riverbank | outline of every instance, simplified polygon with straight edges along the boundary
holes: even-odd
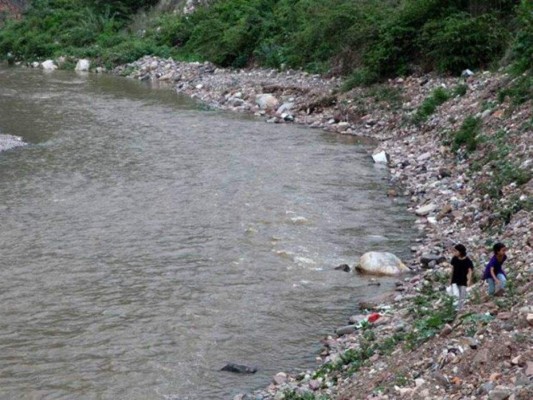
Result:
[[[337,78],[326,79],[298,71],[248,70],[224,70],[207,63],[182,63],[145,56],[139,61],[117,68],[114,73],[136,79],[163,82],[176,86],[176,90],[215,108],[254,114],[271,123],[296,123],[336,133],[369,137],[380,142],[375,152],[386,151],[392,186],[386,195],[410,197],[409,210],[417,215],[416,226],[424,238],[412,245],[412,260],[406,260],[417,275],[398,279],[396,292],[378,303],[368,302],[355,306],[351,323],[361,321],[371,311],[381,315],[375,323],[362,323],[361,329],[341,335],[332,334],[323,340],[324,349],[317,358],[317,370],[298,373],[278,373],[269,388],[250,394],[237,395],[234,399],[302,399],[325,398],[350,399],[463,399],[530,399],[533,395],[533,347],[531,331],[533,323],[533,218],[533,145],[531,100],[518,103],[506,95],[513,78],[503,73],[466,73],[460,78],[446,78],[429,75],[395,79],[378,86],[342,91],[342,81]],[[464,243],[475,263],[478,282],[469,289],[469,302],[458,315],[444,291],[450,276],[450,245]],[[479,280],[484,265],[491,256],[491,245],[501,240],[509,247],[507,267],[510,280],[509,288],[503,297],[490,298],[485,294],[486,288]]]

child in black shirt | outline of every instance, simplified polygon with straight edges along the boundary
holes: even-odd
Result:
[[[471,285],[473,270],[473,263],[467,255],[465,246],[461,244],[454,245],[454,255],[451,260],[452,269],[451,285],[456,284],[459,290],[459,295],[458,310],[461,310],[466,296],[466,288]]]

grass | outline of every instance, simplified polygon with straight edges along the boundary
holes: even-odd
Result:
[[[438,107],[450,99],[450,94],[446,89],[439,87],[434,90],[423,102],[417,110],[412,119],[412,121],[416,126],[426,121],[432,114],[434,114]]]
[[[481,118],[474,117],[469,115],[464,121],[460,129],[453,133],[453,137],[452,150],[456,152],[464,146],[469,153],[475,151],[478,145],[478,137],[481,131],[482,123]]]

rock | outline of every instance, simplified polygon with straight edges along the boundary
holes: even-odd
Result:
[[[466,69],[462,71],[461,76],[461,77],[466,78],[470,77],[474,75],[474,71],[473,73],[470,69]]]
[[[532,326],[533,326],[533,313],[530,313],[529,315],[528,313],[526,319],[529,325]]]
[[[478,390],[478,393],[481,394],[487,394],[491,392],[494,389],[495,385],[492,381],[482,384],[481,386]]]
[[[501,379],[502,375],[501,373],[496,372],[491,374],[489,379],[490,379],[491,382],[497,382]]]
[[[287,103],[283,103],[276,111],[276,113],[281,115],[281,114],[289,112],[294,107],[294,103],[292,102],[285,102]]]
[[[425,254],[421,256],[420,263],[423,265],[428,266],[431,262],[435,262],[435,264],[440,264],[446,261],[446,257],[437,255],[429,254]]]
[[[431,203],[420,207],[415,210],[416,215],[421,216],[425,216],[427,215],[436,209],[437,207],[435,204]]]
[[[318,390],[320,388],[321,384],[322,383],[318,380],[314,379],[309,382],[309,388],[314,391]]]
[[[453,330],[451,326],[448,324],[446,324],[441,331],[441,336],[445,336],[449,335],[452,331]]]
[[[487,363],[489,358],[489,354],[488,349],[480,349],[476,354],[473,360],[473,363],[476,364],[485,364]]]
[[[445,167],[441,167],[439,170],[439,175],[441,178],[450,177],[452,176],[452,173],[450,169]]]
[[[293,122],[294,120],[294,116],[292,114],[286,113],[282,113],[281,116],[282,119],[287,122]]]
[[[89,71],[90,67],[90,61],[87,59],[79,59],[77,63],[75,69],[75,71],[80,71],[85,72]]]
[[[385,252],[368,252],[362,255],[357,266],[355,267],[358,272],[379,275],[398,275],[410,271],[409,268],[404,265],[398,257],[391,253]]]
[[[52,71],[57,69],[58,68],[57,65],[55,65],[54,61],[50,60],[47,60],[41,63],[41,67],[45,70],[47,70]]]
[[[232,363],[228,363],[220,370],[229,372],[247,374],[252,374],[257,372],[257,368],[253,367],[250,367],[243,365]]]
[[[341,327],[336,329],[336,333],[338,336],[342,336],[348,334],[354,333],[358,328],[358,325],[354,324],[353,325],[349,325]]]
[[[255,101],[259,108],[265,110],[274,109],[278,106],[279,102],[277,98],[272,95],[267,93],[268,94],[263,94],[257,95]]]
[[[273,378],[273,383],[277,385],[281,385],[285,383],[286,383],[288,378],[286,373],[282,372],[278,372]]]
[[[430,152],[426,152],[417,157],[417,161],[421,162],[430,159],[432,157],[432,153]]]
[[[527,361],[526,366],[525,374],[528,376],[533,376],[533,361]]]
[[[390,161],[390,156],[385,151],[381,151],[372,155],[373,161],[376,163],[383,163],[388,164]]]
[[[501,320],[508,320],[512,317],[512,313],[510,312],[500,312],[499,314],[498,312],[497,318]]]
[[[496,388],[491,391],[490,391],[488,396],[489,400],[505,400],[509,398],[511,394],[512,393],[510,389],[506,388],[502,388],[496,387]]]
[[[519,355],[511,360],[511,362],[513,365],[517,365],[521,366],[525,365],[524,360],[522,356],[523,355]]]
[[[471,337],[467,337],[466,340],[466,342],[470,348],[474,350],[478,348],[479,347],[479,343],[477,339]]]
[[[336,269],[334,270],[338,270],[346,272],[350,272],[350,268],[348,264],[342,264],[340,265],[334,268]]]

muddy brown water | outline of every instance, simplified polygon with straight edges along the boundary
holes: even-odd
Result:
[[[412,235],[410,218],[402,205],[386,197],[387,170],[374,165],[368,155],[369,147],[351,139],[291,125],[272,125],[253,118],[209,110],[169,89],[151,89],[148,84],[110,76],[2,68],[0,72],[0,132],[22,136],[30,145],[0,154],[0,399],[231,399],[235,394],[267,386],[275,372],[311,369],[320,348],[319,340],[347,320],[356,310],[357,301],[393,287],[394,279],[384,279],[380,289],[368,285],[368,279],[332,269],[342,263],[352,264],[364,250],[388,250],[404,256]],[[258,367],[254,375],[238,375],[219,371],[228,361]]]

